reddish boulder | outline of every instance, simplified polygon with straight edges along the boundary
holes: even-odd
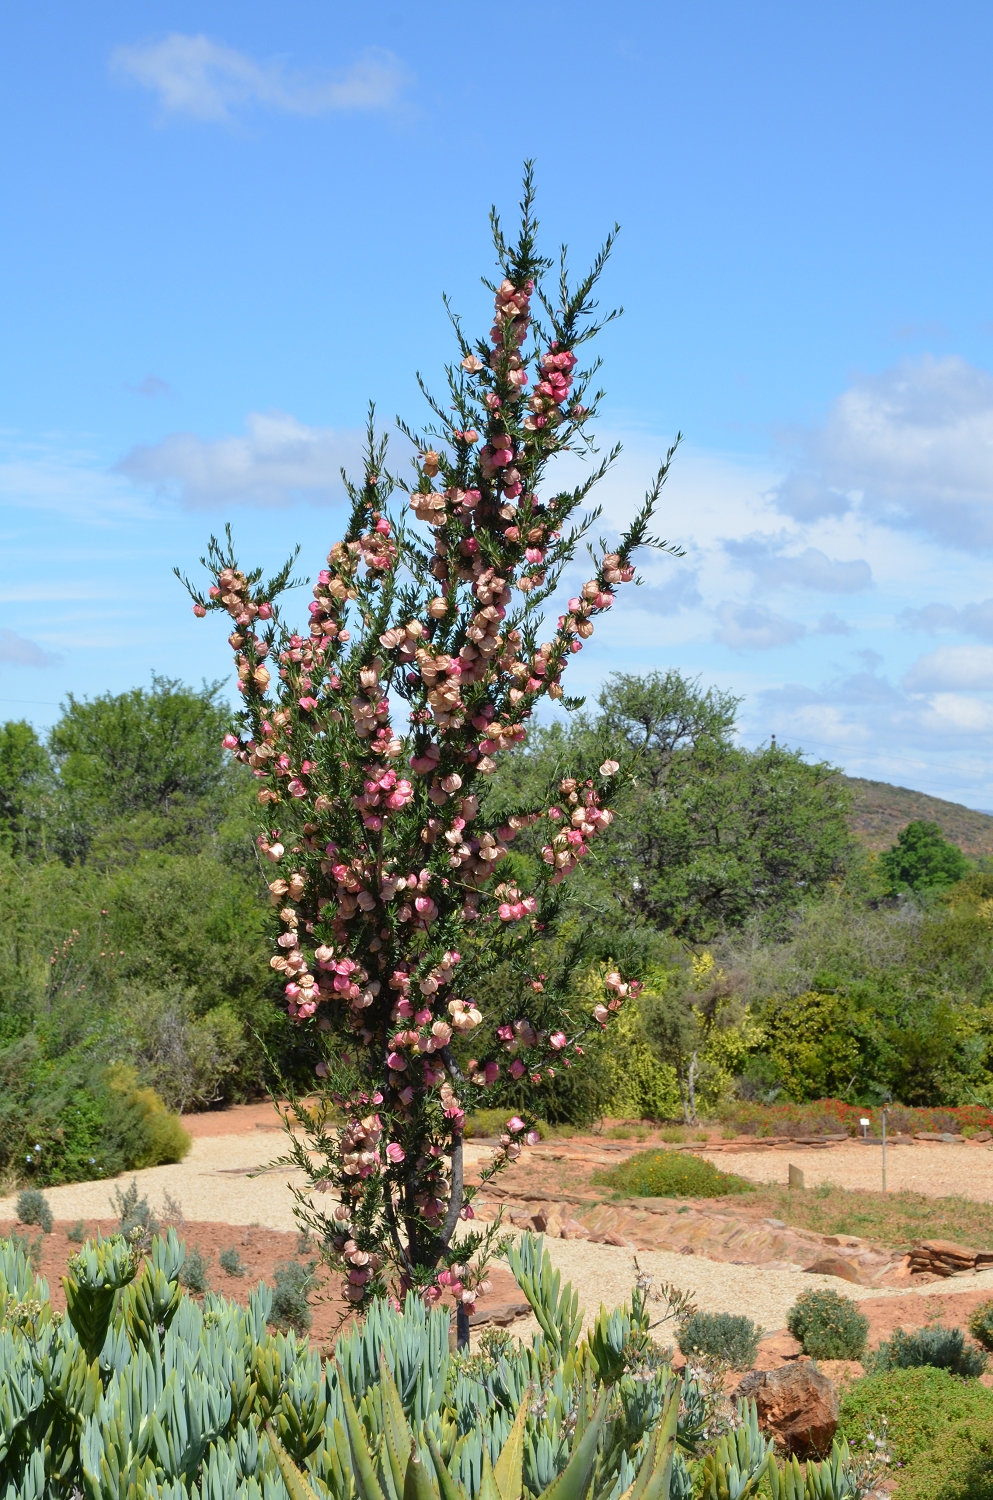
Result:
[[[804,1359],[767,1372],[752,1371],[742,1379],[734,1394],[756,1402],[760,1427],[774,1437],[783,1448],[801,1458],[821,1456],[829,1450],[838,1426],[839,1406],[837,1394],[830,1380],[810,1361]]]
[[[804,1268],[805,1272],[837,1277],[855,1283],[861,1284],[862,1278],[858,1269],[852,1262],[838,1255],[825,1255]]]

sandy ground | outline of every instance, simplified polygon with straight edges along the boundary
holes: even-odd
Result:
[[[703,1151],[704,1155],[722,1170],[730,1171],[754,1181],[786,1185],[789,1162],[803,1169],[807,1188],[826,1182],[845,1188],[881,1190],[881,1148],[877,1145],[862,1145],[854,1141],[823,1149],[798,1146],[763,1148],[753,1151]],[[988,1146],[914,1141],[913,1145],[887,1145],[887,1187],[889,1191],[906,1189],[932,1196],[962,1196],[976,1201],[993,1202],[993,1150]]]
[[[289,1184],[303,1186],[303,1174],[268,1165],[286,1149],[275,1112],[270,1105],[258,1105],[186,1119],[195,1140],[184,1162],[145,1170],[116,1179],[46,1189],[46,1196],[57,1220],[104,1219],[111,1211],[112,1194],[133,1176],[155,1210],[164,1208],[167,1194],[180,1205],[188,1225],[204,1224],[253,1225],[283,1231],[296,1229]],[[993,1297],[993,1270],[910,1291],[904,1288],[866,1288],[799,1271],[723,1263],[662,1251],[639,1252],[638,1264],[656,1278],[692,1292],[701,1310],[744,1312],[769,1331],[783,1328],[786,1312],[801,1292],[815,1286],[833,1287],[854,1298],[936,1296],[984,1290]],[[905,1187],[933,1195],[959,1194],[982,1201],[993,1201],[993,1152],[970,1146],[919,1143],[887,1150],[889,1188]],[[845,1187],[879,1186],[880,1149],[852,1144],[825,1150],[797,1148],[711,1155],[719,1165],[757,1181],[785,1182],[790,1161],[804,1169],[808,1187],[827,1180]],[[556,1239],[548,1242],[555,1263],[576,1288],[588,1316],[595,1315],[602,1301],[609,1309],[628,1298],[634,1274],[632,1251],[619,1247]],[[489,1155],[490,1146],[466,1143],[467,1166]],[[14,1218],[15,1196],[0,1199],[0,1219]]]

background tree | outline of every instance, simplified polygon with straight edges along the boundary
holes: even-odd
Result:
[[[899,833],[895,845],[878,856],[879,869],[893,892],[907,891],[923,893],[947,889],[966,876],[970,868],[969,862],[958,846],[946,840],[939,826],[933,822],[918,820],[910,823]]]
[[[583,869],[573,894],[596,926],[615,929],[635,922],[697,943],[760,914],[773,926],[850,870],[859,856],[847,823],[851,793],[832,766],[808,763],[800,752],[771,746],[748,752],[732,743],[739,700],[670,671],[641,677],[614,673],[598,696],[599,714],[577,714],[571,723],[540,730],[501,772],[501,788],[510,802],[515,788],[535,786],[561,766],[595,765],[611,744],[630,775],[617,803],[618,816]]]

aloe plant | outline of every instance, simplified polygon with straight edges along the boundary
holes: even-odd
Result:
[[[65,1316],[53,1313],[47,1289],[20,1248],[0,1240],[0,1500],[269,1500],[689,1500],[692,1493],[732,1500],[751,1495],[765,1472],[779,1500],[843,1500],[846,1455],[808,1471],[808,1490],[797,1490],[794,1470],[775,1467],[751,1409],[741,1408],[737,1427],[700,1460],[706,1414],[702,1391],[651,1355],[642,1301],[600,1315],[584,1338],[574,1289],[562,1285],[540,1240],[523,1239],[511,1262],[539,1323],[539,1333],[491,1358],[451,1352],[448,1312],[409,1294],[403,1309],[385,1301],[374,1302],[363,1322],[342,1332],[329,1359],[295,1336],[269,1329],[270,1291],[261,1283],[243,1306],[209,1293],[199,1303],[181,1289],[184,1248],[173,1233],[155,1238],[145,1258],[124,1238],[88,1243],[70,1265]]]

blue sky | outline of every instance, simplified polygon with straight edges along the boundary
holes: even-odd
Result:
[[[547,243],[568,239],[578,266],[616,219],[623,227],[602,294],[627,310],[601,337],[606,389],[600,436],[626,448],[602,495],[608,525],[621,526],[676,429],[686,434],[666,493],[661,528],[688,556],[647,562],[647,588],[627,596],[578,662],[573,685],[592,693],[608,671],[676,667],[745,696],[739,730],[749,745],[776,736],[853,771],[993,808],[993,151],[993,9],[978,3],[777,4],[545,3],[511,13],[447,3],[106,3],[74,7],[38,1],[6,15],[0,61],[2,196],[0,339],[0,715],[51,724],[65,695],[125,689],[157,672],[196,681],[230,672],[222,633],[195,622],[170,570],[193,567],[209,533],[231,520],[244,560],[274,563],[300,540],[307,570],[316,572],[341,519],[338,465],[352,462],[367,399],[416,423],[422,415],[414,371],[436,378],[451,351],[440,293],[479,331],[487,329],[490,202],[512,217],[523,157],[535,157]]]

